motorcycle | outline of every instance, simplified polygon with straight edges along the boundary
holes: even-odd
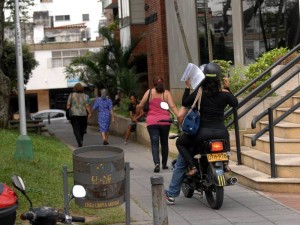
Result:
[[[72,224],[72,222],[80,222],[84,223],[86,218],[77,216],[72,216],[67,213],[67,207],[70,201],[74,198],[80,198],[85,197],[86,191],[83,186],[79,185],[74,185],[73,187],[67,203],[64,208],[64,212],[59,212],[57,209],[45,206],[34,208],[31,201],[27,195],[25,191],[25,185],[21,177],[15,175],[12,177],[12,181],[15,188],[23,194],[30,203],[30,207],[29,211],[22,214],[21,216],[21,220],[28,220],[31,225],[56,225],[58,222],[66,224]]]
[[[182,184],[181,189],[185,197],[189,198],[193,197],[195,191],[198,191],[201,195],[205,194],[206,199],[209,205],[213,209],[218,209],[222,206],[224,198],[224,187],[237,184],[237,177],[232,177],[227,173],[224,172],[224,163],[228,163],[230,152],[226,148],[226,139],[211,139],[203,142],[201,146],[197,146],[195,149],[197,153],[194,156],[195,164],[197,168],[197,173],[193,176],[188,176],[186,173]],[[172,118],[169,120],[160,120],[160,122],[168,122],[173,124],[177,127],[178,131],[180,130],[178,123],[174,118],[173,114],[171,112]],[[169,111],[169,107],[166,102],[162,102],[160,106],[164,109]],[[180,136],[182,134],[179,132],[175,135],[169,136],[169,139],[174,139]],[[175,165],[176,161],[172,161],[172,165]]]

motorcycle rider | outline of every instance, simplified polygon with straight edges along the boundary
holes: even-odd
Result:
[[[229,91],[229,82],[228,78],[223,80],[223,89],[222,86],[222,74],[220,66],[215,63],[208,63],[204,69],[205,79],[201,85],[203,89],[200,111],[201,118],[200,119],[200,128],[195,136],[191,136],[184,134],[177,139],[176,143],[179,153],[170,183],[169,188],[165,193],[165,198],[168,204],[174,204],[175,198],[179,195],[181,186],[185,173],[187,163],[189,168],[188,176],[193,176],[198,171],[194,164],[192,150],[197,146],[198,146],[205,140],[213,138],[221,138],[227,140],[227,149],[230,150],[229,135],[228,131],[224,123],[224,110],[227,105],[234,107],[238,105],[238,99]],[[191,95],[190,92],[190,83],[188,79],[186,82],[186,87],[182,99],[182,104],[185,108],[191,106],[197,94],[199,86]],[[225,172],[230,170],[228,163],[225,166]]]

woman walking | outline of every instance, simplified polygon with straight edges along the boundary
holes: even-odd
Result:
[[[83,137],[86,131],[87,123],[87,115],[89,119],[91,117],[91,113],[89,105],[89,96],[85,94],[84,93],[84,87],[80,84],[82,83],[78,83],[74,86],[73,91],[74,92],[70,94],[67,101],[67,109],[70,109],[71,115],[71,119],[70,119],[74,134],[79,147],[82,147],[83,143]]]
[[[154,88],[149,89],[144,95],[138,107],[142,109],[146,103],[150,92],[149,103],[149,110],[146,114],[147,129],[150,136],[151,142],[152,154],[155,167],[153,172],[158,173],[160,170],[159,143],[159,141],[161,145],[162,165],[162,169],[168,169],[167,163],[169,150],[168,139],[170,128],[170,123],[164,122],[159,122],[159,120],[166,120],[170,119],[170,114],[168,111],[161,108],[160,105],[161,102],[166,102],[169,106],[173,113],[177,116],[178,111],[170,91],[166,90],[163,83],[163,79],[157,75],[153,80]]]
[[[101,92],[101,97],[98,97],[95,102],[93,106],[93,110],[97,110],[98,112],[98,118],[99,130],[101,134],[103,141],[103,145],[107,145],[109,144],[108,140],[110,123],[115,121],[113,110],[113,104],[111,100],[108,95],[108,93],[106,89],[102,89]]]

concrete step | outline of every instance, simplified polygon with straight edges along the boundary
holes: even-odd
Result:
[[[289,139],[276,137],[274,138],[275,152],[277,154],[300,154],[300,140],[299,138],[295,139]],[[270,146],[269,137],[268,135],[264,135],[257,139],[256,143],[256,147],[251,145],[251,140],[254,135],[255,134],[244,134],[243,136],[244,144],[245,146],[255,148],[253,149],[259,150],[263,152],[268,153],[270,152]]]
[[[271,176],[270,154],[265,153],[245,146],[241,146],[241,154],[242,164],[256,170],[264,173]],[[275,154],[275,170],[278,177],[283,178],[300,178],[300,154]],[[229,158],[237,163],[236,147],[231,147],[232,154]]]
[[[238,183],[251,188],[259,191],[270,192],[275,192],[296,193],[300,193],[300,178],[271,178],[269,175],[253,169],[243,165],[237,165],[232,161],[231,160],[230,166],[232,170],[231,175],[237,177],[238,181]]]
[[[274,133],[276,137],[290,139],[296,139],[300,137],[300,125],[299,123],[281,122],[274,127]],[[260,121],[259,126],[260,124],[260,130],[263,129],[269,124],[268,121]]]
[[[293,105],[296,105],[299,101],[300,103],[300,95],[298,96],[294,96],[292,97],[292,101]]]
[[[295,111],[285,118],[284,121],[294,123],[300,123],[300,110],[295,110]],[[276,108],[275,118],[277,118],[283,114],[290,109],[288,108],[278,108],[277,110]]]

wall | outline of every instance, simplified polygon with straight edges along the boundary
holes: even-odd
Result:
[[[103,41],[95,41],[91,42],[86,42],[64,43],[58,43],[40,44],[30,45],[30,50],[34,52],[36,61],[37,60],[39,64],[32,72],[32,76],[26,86],[26,90],[39,90],[46,89],[67,88],[68,86],[66,76],[64,72],[65,67],[52,68],[52,50],[57,50],[88,49],[94,51],[99,50],[103,43]]]
[[[184,45],[183,39],[181,34],[173,0],[165,0],[166,14],[166,24],[167,34],[168,54],[169,73],[170,81],[170,88],[176,102],[180,103],[183,90],[184,86],[184,82],[181,82],[181,77],[188,63],[188,59]],[[187,42],[190,53],[191,53],[192,61],[194,64],[199,65],[199,47],[197,29],[196,10],[195,1],[177,1],[178,7],[179,12]]]
[[[137,124],[137,128],[136,132],[132,133],[131,134],[130,139],[132,142],[136,142],[150,148],[151,147],[149,135],[146,126],[146,122],[142,122]],[[115,122],[111,124],[110,129],[110,133],[117,136],[124,137],[124,133],[127,127],[130,123],[130,119],[119,115],[115,115]],[[173,153],[178,153],[175,142],[177,140],[171,139],[169,141],[169,151]],[[91,119],[89,125],[95,126],[98,127],[97,120],[97,113],[95,113]]]
[[[33,11],[49,11],[49,16],[66,15],[70,15],[70,21],[57,21],[56,22],[54,18],[54,27],[67,25],[72,24],[82,23],[82,14],[89,14],[89,21],[84,21],[86,26],[90,28],[91,40],[95,40],[99,35],[98,31],[98,27],[99,21],[106,18],[102,15],[102,3],[97,0],[89,0],[87,5],[86,1],[62,0],[58,1],[54,1],[50,3],[40,3],[40,0],[34,0],[35,6],[33,7]]]
[[[145,0],[131,0],[130,3],[130,8],[131,20],[131,24],[144,24],[145,22],[144,2],[144,1]]]
[[[166,17],[165,2],[164,0],[160,1],[152,0],[145,0],[145,3],[150,7],[145,11],[146,15],[146,19],[152,17],[152,19],[147,26],[147,34],[148,34],[146,38],[147,42],[147,49],[148,49],[147,53],[148,75],[148,83],[151,88],[153,84],[152,80],[155,76],[159,76],[163,78],[166,87],[168,90],[170,85],[169,78],[169,70],[168,49],[166,23]]]

